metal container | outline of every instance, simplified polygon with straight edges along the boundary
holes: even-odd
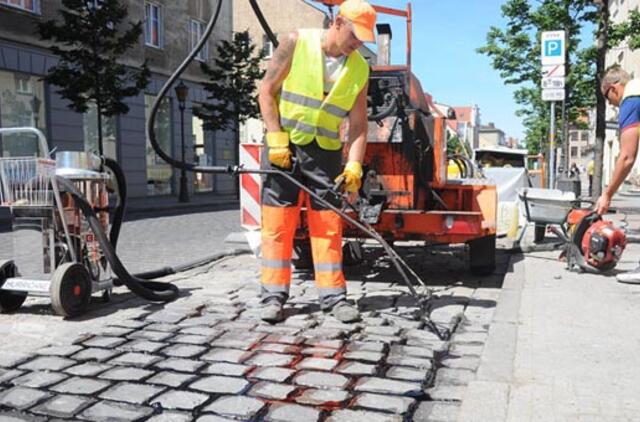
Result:
[[[105,174],[101,172],[101,161],[99,157],[92,153],[75,151],[61,151],[56,153],[56,175],[64,177],[73,180],[104,180]]]
[[[520,200],[524,203],[528,221],[537,223],[550,224],[563,224],[566,220],[568,214],[576,202],[576,198],[574,192],[564,192],[554,189],[526,188],[518,191]]]

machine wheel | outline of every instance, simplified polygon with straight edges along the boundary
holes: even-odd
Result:
[[[546,225],[542,224],[537,224],[535,225],[534,238],[534,243],[541,243],[544,239],[546,232]]]
[[[357,241],[347,241],[343,246],[343,264],[346,266],[354,266],[358,265],[362,263],[363,259],[362,243]]]
[[[0,313],[12,313],[17,311],[22,305],[26,299],[27,295],[26,293],[22,293],[0,290]],[[14,262],[9,260],[0,261],[0,286],[2,286],[7,278],[15,277],[17,274],[17,268]]]
[[[470,269],[472,274],[477,275],[484,276],[492,274],[495,270],[496,264],[496,235],[492,235],[473,240],[469,244]]]
[[[308,270],[313,268],[313,262],[310,241],[309,239],[302,239],[304,240],[294,239],[294,250],[296,257],[292,261],[294,268],[300,270]]]
[[[64,317],[72,317],[77,316],[85,312],[91,300],[92,288],[91,278],[89,273],[83,265],[76,263],[65,263],[58,267],[54,273],[50,288],[50,294],[53,308],[55,313]]]

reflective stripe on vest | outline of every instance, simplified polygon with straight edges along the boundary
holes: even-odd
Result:
[[[316,139],[320,147],[327,150],[337,150],[341,148],[339,136],[339,126],[353,106],[357,97],[365,86],[369,75],[369,66],[365,59],[356,50],[348,56],[332,89],[325,99],[323,89],[324,56],[321,45],[323,29],[301,29],[299,33],[289,75],[284,81],[279,100],[279,112],[283,129],[289,133],[291,142],[300,145],[306,145]]]

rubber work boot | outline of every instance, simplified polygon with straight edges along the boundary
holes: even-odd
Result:
[[[266,322],[273,324],[280,322],[284,320],[284,316],[283,305],[279,301],[275,300],[271,300],[263,305],[261,313],[261,319]]]
[[[331,314],[338,320],[344,323],[348,323],[357,321],[361,318],[359,312],[356,307],[345,300],[342,300],[334,305],[331,310]]]
[[[622,283],[635,284],[640,284],[640,266],[628,272],[618,274],[616,277],[617,281]]]

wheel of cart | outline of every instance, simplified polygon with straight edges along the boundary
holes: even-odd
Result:
[[[494,273],[496,266],[496,235],[491,235],[469,241],[469,254],[470,270],[473,275],[485,276]]]
[[[21,292],[17,292],[6,290],[0,290],[0,313],[9,313],[16,312],[22,305],[26,299],[28,293]],[[12,260],[0,260],[0,289],[8,278],[16,277],[18,272],[16,266]]]
[[[57,268],[54,272],[50,287],[50,293],[52,306],[56,314],[66,317],[72,317],[80,315],[84,313],[88,307],[91,299],[92,289],[92,284],[90,275],[86,268],[82,265],[77,263],[64,263]]]

